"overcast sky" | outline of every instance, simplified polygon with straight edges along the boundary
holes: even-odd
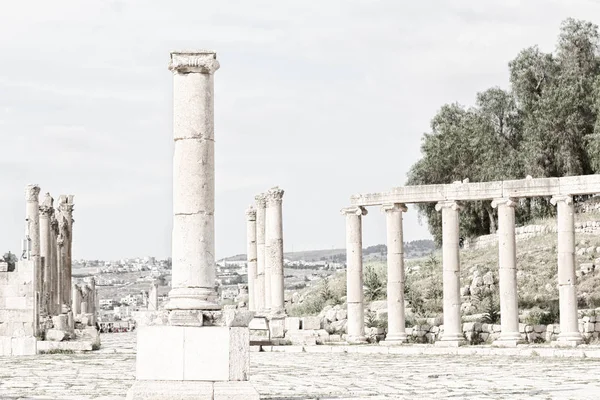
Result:
[[[27,183],[39,183],[43,192],[75,194],[74,258],[109,259],[150,255],[169,257],[172,214],[172,77],[167,67],[171,49],[215,49],[222,68],[215,75],[216,199],[216,247],[218,258],[246,251],[245,210],[256,194],[278,184],[284,191],[284,242],[286,251],[344,247],[344,219],[339,212],[353,193],[384,191],[404,184],[409,167],[420,157],[420,140],[434,114],[446,102],[474,103],[476,93],[492,86],[508,87],[508,63],[523,48],[537,43],[544,51],[553,51],[561,21],[569,16],[600,22],[600,2],[591,0],[463,1],[334,0],[271,1],[36,0],[21,0],[0,4],[0,251],[20,252],[25,210],[24,190]],[[364,219],[364,246],[385,243],[384,215],[374,207]],[[406,241],[429,238],[426,223],[419,224],[415,210],[409,206],[404,229]]]

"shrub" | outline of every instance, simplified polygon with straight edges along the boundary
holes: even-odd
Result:
[[[538,307],[535,307],[529,311],[528,315],[524,320],[525,323],[529,325],[547,325],[556,323],[558,320],[558,312],[555,308],[548,311],[543,310]]]
[[[501,318],[500,313],[500,309],[498,304],[495,300],[493,296],[490,295],[485,303],[484,314],[480,321],[480,322],[488,324],[496,324],[500,323]]]
[[[365,300],[370,301],[379,300],[385,298],[386,294],[387,279],[382,272],[378,272],[374,267],[368,266],[365,270],[364,278],[365,294]]]

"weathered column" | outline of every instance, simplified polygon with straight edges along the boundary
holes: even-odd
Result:
[[[560,333],[558,336],[558,342],[567,345],[574,346],[583,342],[582,337],[578,328],[578,311],[576,287],[575,239],[574,216],[574,206],[572,196],[566,195],[555,196],[551,199],[551,203],[557,206],[558,244],[558,274],[559,296],[560,324]]]
[[[280,315],[285,314],[284,303],[284,267],[283,238],[282,213],[282,199],[284,191],[278,187],[274,187],[268,191],[267,197],[265,243],[268,250],[266,257],[267,270],[269,270],[271,282],[270,288],[271,294],[271,313],[274,315]]]
[[[257,264],[256,295],[256,310],[265,313],[270,309],[270,286],[270,275],[268,275],[266,270],[265,249],[265,228],[266,206],[265,194],[260,194],[255,197],[256,207],[256,236],[257,258]]]
[[[51,250],[52,246],[51,233],[51,217],[54,211],[53,204],[53,200],[49,193],[46,193],[43,203],[39,206],[40,214],[40,250],[43,281],[42,288],[42,293],[40,297],[42,302],[41,309],[44,314],[52,314],[52,301],[51,297],[52,287],[52,271]]]
[[[246,212],[247,238],[247,263],[248,285],[248,306],[249,310],[253,311],[257,310],[256,303],[256,293],[257,265],[257,254],[256,231],[256,209],[251,205]]]
[[[64,229],[63,233],[65,241],[64,246],[63,275],[63,304],[67,305],[71,305],[71,288],[72,266],[72,246],[73,234],[72,230],[73,226],[73,211],[74,207],[73,200],[74,195],[61,195],[59,198],[59,210],[63,217],[62,222],[64,225]]]
[[[152,282],[149,292],[148,297],[148,310],[158,310],[158,283],[156,282]]]
[[[60,291],[60,313],[63,314],[68,312],[71,304],[70,296],[71,288],[71,284],[70,273],[68,263],[68,246],[69,240],[68,223],[62,211],[59,216],[59,262],[60,276],[59,274],[60,283],[59,281]]]
[[[258,394],[248,381],[249,363],[249,331],[247,327],[253,316],[252,311],[220,310],[215,289],[214,228],[214,109],[213,105],[214,73],[219,67],[215,52],[206,51],[192,52],[172,52],[169,68],[173,73],[174,140],[173,185],[172,288],[169,294],[169,301],[165,308],[169,310],[168,325],[156,325],[140,327],[137,338],[136,382],[127,395],[127,399],[162,400],[166,398],[190,399],[203,398],[218,400],[235,398],[258,399]]]
[[[461,317],[460,278],[459,237],[459,215],[460,207],[456,201],[444,201],[435,205],[437,211],[442,211],[442,228],[443,280],[443,305],[444,333],[442,337],[436,344],[442,346],[458,346],[465,343],[462,331]]]
[[[494,343],[498,345],[514,347],[518,344],[521,339],[519,331],[518,306],[516,249],[515,230],[515,208],[517,203],[513,199],[507,198],[496,199],[492,202],[492,206],[498,209],[498,220],[499,270],[499,288],[501,323],[501,335]]]
[[[60,277],[58,257],[58,252],[59,248],[57,243],[59,230],[58,225],[58,221],[56,218],[56,212],[54,211],[51,216],[50,226],[51,228],[51,263],[50,267],[51,273],[51,281],[52,315],[56,315],[60,314],[60,299],[59,295],[60,291],[59,287]]]
[[[79,288],[77,284],[73,283],[72,288],[72,311],[74,316],[81,314],[81,293]]]
[[[220,67],[214,53],[183,53],[172,53],[169,68],[173,73],[173,122],[174,126],[173,193],[172,278],[172,288],[166,308],[170,310],[202,310],[219,309],[215,287],[216,270],[215,265],[214,222],[214,97],[214,72]],[[171,317],[178,315],[171,312]]]
[[[387,238],[387,293],[388,315],[388,330],[384,344],[400,344],[408,339],[405,331],[405,311],[404,288],[405,284],[404,263],[403,234],[403,225],[402,223],[403,213],[408,210],[404,204],[395,203],[383,205],[382,209],[386,214]]]
[[[65,288],[64,281],[65,268],[66,256],[64,227],[64,223],[59,223],[59,233],[57,239],[57,295],[58,299],[57,312],[58,314],[62,314],[67,312],[65,303],[64,302],[65,297],[64,292]]]
[[[364,304],[363,281],[362,244],[362,216],[367,215],[367,211],[363,206],[343,208],[341,212],[346,218],[346,236],[347,290],[347,311],[348,315],[347,334],[347,339],[348,343],[365,343],[366,339],[364,333]]]
[[[93,277],[89,278],[90,296],[88,300],[88,312],[91,313],[91,326],[95,326],[97,318],[96,301],[96,297],[97,295],[95,279],[96,278]]]
[[[26,218],[28,230],[28,238],[25,239],[30,242],[30,252],[28,256],[33,262],[34,269],[33,284],[34,312],[33,333],[37,336],[39,321],[40,299],[41,298],[43,277],[42,275],[40,257],[40,229],[39,206],[39,194],[40,190],[39,185],[31,184],[26,187]]]

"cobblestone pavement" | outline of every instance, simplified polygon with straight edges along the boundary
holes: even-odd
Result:
[[[600,399],[600,360],[524,357],[424,355],[418,356],[345,353],[251,353],[251,379],[263,399],[318,399],[322,400],[365,399],[371,400],[388,399],[432,399],[436,398],[471,399]],[[102,334],[103,347],[100,351],[82,354],[52,354],[18,358],[0,358],[0,399],[123,399],[134,378],[135,350],[135,334]]]

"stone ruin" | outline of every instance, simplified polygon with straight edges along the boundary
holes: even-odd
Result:
[[[96,305],[85,306],[84,314],[79,313],[78,295],[81,292],[71,288],[73,208],[74,210],[73,195],[60,195],[58,202],[58,208],[54,208],[54,200],[48,192],[40,204],[39,199],[40,187],[36,185],[28,185],[26,189],[26,231],[21,258],[17,263],[14,272],[0,266],[0,356],[36,355],[39,351],[70,347],[63,341],[81,339],[71,349],[91,350],[93,345],[99,345],[99,337],[94,329]],[[86,292],[86,302],[96,301],[95,285],[92,281]]]

